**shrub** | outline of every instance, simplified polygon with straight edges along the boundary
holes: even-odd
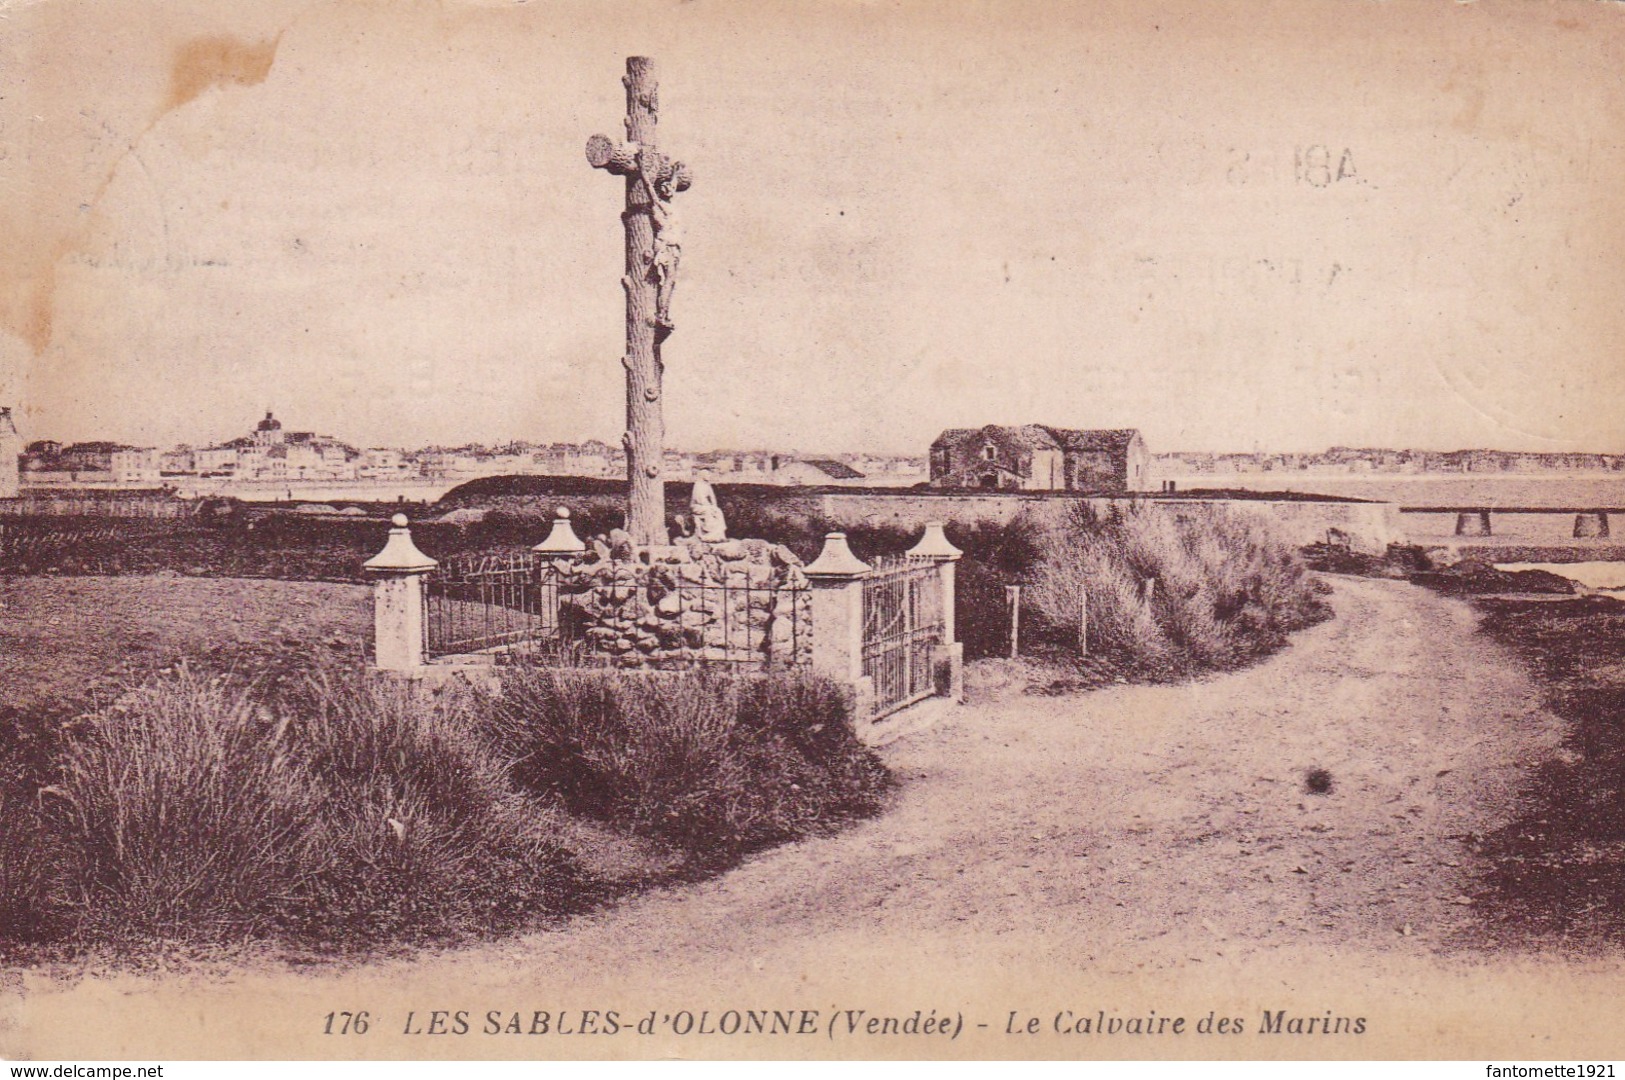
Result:
[[[850,732],[843,694],[832,682],[800,674],[731,678],[688,672],[645,678],[571,670],[508,669],[506,693],[492,697],[461,686],[433,692],[392,680],[321,667],[299,684],[204,676],[181,666],[37,740],[6,739],[0,750],[0,942],[145,947],[158,940],[207,944],[262,937],[345,948],[384,942],[466,937],[510,928],[598,896],[554,832],[569,828],[564,806],[679,848],[690,870],[717,869],[756,847],[813,833],[878,809],[890,779],[881,764]]]
[[[642,676],[538,668],[515,670],[488,708],[489,729],[506,744],[523,749],[512,774],[528,791],[555,793],[573,811],[632,826],[637,831],[681,846],[698,866],[729,862],[742,852],[805,835],[846,819],[876,811],[889,779],[878,759],[852,736],[842,693],[829,681],[799,672],[733,679],[706,673],[653,673]]]
[[[265,930],[267,898],[297,898],[309,885],[312,796],[306,775],[289,764],[283,731],[245,695],[221,679],[208,679],[182,671],[131,692],[92,718],[87,731],[69,745],[59,785],[63,834],[72,839],[81,859],[68,897],[84,935],[99,939],[127,936],[216,940]]]
[[[551,817],[535,802],[513,789],[508,778],[509,762],[485,739],[471,707],[476,697],[464,688],[451,687],[432,695],[401,680],[319,671],[284,704],[300,767],[321,782],[314,840],[321,859],[313,879],[310,903],[294,910],[302,937],[350,940],[470,934],[507,928],[534,914],[563,907],[579,878],[550,831]]]
[[[65,752],[50,831],[77,859],[63,888],[81,940],[162,939],[212,941],[272,935],[342,944],[415,937],[456,936],[497,928],[559,902],[570,869],[542,827],[547,815],[506,785],[506,765],[480,740],[466,710],[467,694],[429,698],[406,686],[358,675],[321,674],[289,696],[259,702],[247,686],[224,677],[205,678],[182,668],[126,695],[118,704],[98,712]]]
[[[69,853],[52,829],[43,805],[55,792],[41,793],[41,786],[15,754],[0,754],[0,845],[0,927],[4,927],[4,937],[21,943],[51,940],[63,930],[67,916],[62,887],[68,875]]]
[[[1322,620],[1330,613],[1298,555],[1258,520],[1216,513],[1189,522],[1134,508],[1098,519],[1081,504],[1067,522],[1045,529],[1023,599],[1033,639],[1072,649],[1076,647],[1079,596],[1087,596],[1090,652],[1104,652],[1143,676],[1174,676],[1233,667],[1279,648],[1288,633]]]

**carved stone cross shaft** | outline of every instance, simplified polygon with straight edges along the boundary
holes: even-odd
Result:
[[[671,210],[672,195],[691,186],[689,169],[657,151],[658,90],[652,58],[628,57],[623,82],[627,92],[626,142],[617,142],[604,135],[593,135],[585,145],[588,164],[625,178],[625,273],[621,281],[626,297],[626,430],[624,435],[629,485],[626,528],[637,545],[667,544],[662,476],[664,431],[661,399],[663,376],[661,345],[671,331],[669,304],[680,255],[680,243]]]

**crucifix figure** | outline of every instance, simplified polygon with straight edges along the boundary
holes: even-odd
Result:
[[[652,59],[629,56],[623,81],[627,93],[626,142],[617,142],[604,135],[593,135],[586,144],[588,164],[625,178],[625,207],[622,217],[625,233],[626,352],[622,361],[626,371],[627,428],[623,436],[628,472],[627,529],[636,545],[667,544],[662,476],[664,431],[661,404],[663,369],[661,346],[673,329],[669,307],[681,253],[681,241],[671,206],[673,196],[692,185],[688,168],[657,151],[658,89]]]
[[[672,178],[668,176],[658,181],[650,181],[650,174],[656,170],[640,168],[640,175],[650,200],[649,206],[652,229],[652,269],[656,279],[656,308],[655,321],[657,345],[676,328],[670,319],[670,304],[681,256],[681,231],[672,203],[674,192]]]

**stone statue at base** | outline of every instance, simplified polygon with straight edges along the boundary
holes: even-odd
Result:
[[[693,521],[695,537],[705,543],[719,543],[726,540],[726,523],[724,515],[717,502],[714,490],[706,473],[702,472],[694,481],[690,504],[690,511]]]

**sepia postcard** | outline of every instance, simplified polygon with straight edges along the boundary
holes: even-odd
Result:
[[[18,1061],[245,1059],[939,1059],[1560,1061],[1590,1079],[1625,1057],[1625,563],[1625,140],[1625,5],[1597,0],[794,0],[0,0],[0,1057]]]

